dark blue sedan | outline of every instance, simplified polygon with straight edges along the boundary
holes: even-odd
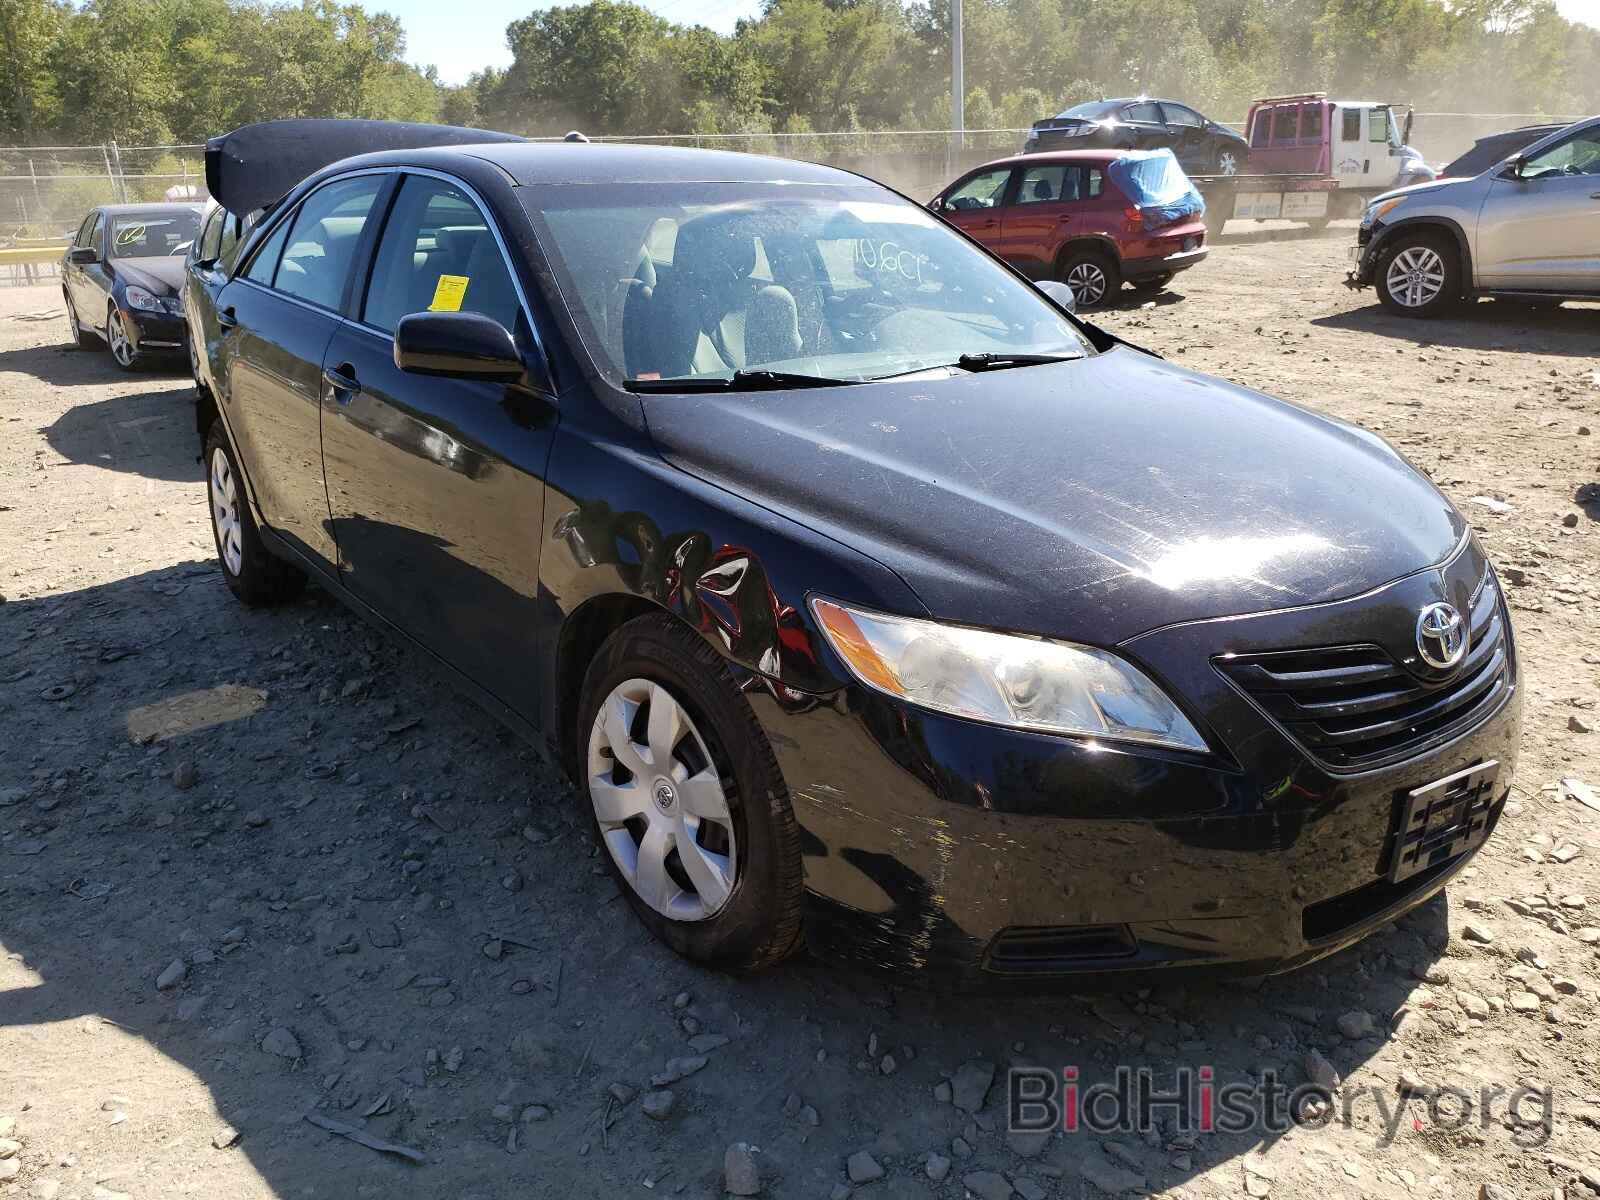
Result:
[[[148,357],[183,354],[187,335],[179,293],[184,278],[184,258],[201,229],[201,208],[193,205],[159,204],[127,204],[100,206],[86,215],[62,261],[64,299],[73,341],[84,349],[104,344],[119,367],[131,371]]]

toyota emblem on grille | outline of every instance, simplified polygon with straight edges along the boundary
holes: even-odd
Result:
[[[1424,607],[1419,616],[1416,629],[1416,642],[1423,661],[1436,669],[1447,670],[1456,666],[1464,657],[1468,643],[1468,626],[1461,614],[1449,603],[1436,603]]]

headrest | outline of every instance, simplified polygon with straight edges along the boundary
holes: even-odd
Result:
[[[755,236],[751,213],[739,210],[725,210],[707,214],[685,223],[678,230],[673,257],[674,273],[718,281],[746,279],[753,271],[756,259]]]

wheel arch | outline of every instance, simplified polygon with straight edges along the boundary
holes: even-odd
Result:
[[[1460,260],[1460,286],[1462,295],[1469,295],[1474,289],[1474,273],[1470,245],[1465,232],[1456,221],[1441,216],[1417,216],[1403,221],[1386,230],[1375,257],[1385,252],[1397,238],[1409,233],[1426,232],[1438,232],[1447,236],[1456,249]]]
[[[555,692],[553,713],[555,724],[551,739],[557,762],[575,782],[579,777],[576,729],[585,675],[603,643],[618,629],[637,617],[657,613],[673,616],[666,608],[640,595],[622,592],[595,595],[584,602],[562,622],[556,642],[553,678]]]
[[[1068,253],[1083,250],[1091,250],[1109,257],[1120,271],[1122,260],[1119,248],[1113,239],[1103,235],[1084,235],[1071,238],[1058,247],[1052,264],[1059,270]]]

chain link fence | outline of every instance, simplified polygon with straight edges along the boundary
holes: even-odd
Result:
[[[99,204],[204,198],[203,145],[123,147],[109,143],[95,146],[0,147],[0,246],[33,240],[69,237],[89,209]],[[914,130],[592,137],[597,142],[613,141],[723,149],[795,158],[828,164],[873,178],[923,201],[959,172],[989,159],[1020,151],[1027,129]],[[1417,113],[1412,139],[1430,163],[1442,164],[1465,150],[1478,137],[1528,124],[1577,119],[1536,114]]]

